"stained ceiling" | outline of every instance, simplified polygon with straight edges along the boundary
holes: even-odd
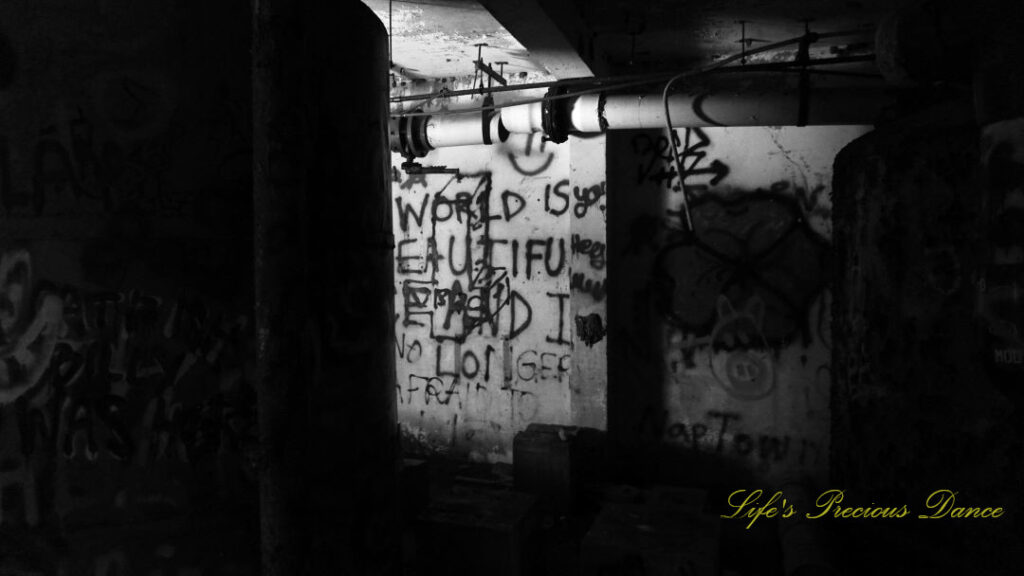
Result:
[[[547,76],[547,70],[531,60],[528,50],[480,4],[474,1],[428,0],[362,0],[375,12],[387,28],[390,19],[392,59],[395,71],[408,78],[444,78],[474,76],[474,62],[479,56],[489,63],[507,62],[504,66],[495,64],[496,69],[504,68],[505,76],[538,78]],[[487,44],[479,48],[475,44]]]
[[[858,31],[858,34],[824,41],[816,46],[819,53],[849,53],[869,47],[873,40],[873,29],[880,17],[895,6],[893,0],[816,0],[812,2],[788,0],[655,0],[626,1],[620,0],[593,2],[574,0],[575,6],[617,68],[636,67],[655,69],[665,66],[681,66],[710,62],[740,51],[744,44],[751,48],[799,36],[807,29],[817,32]]]
[[[874,27],[885,13],[895,7],[890,0],[628,0],[363,0],[391,29],[394,67],[408,78],[471,78],[481,42],[483,60],[497,69],[504,66],[505,76],[519,82],[586,74],[551,56],[552,45],[564,47],[561,52],[575,52],[588,64],[591,74],[663,71],[712,62],[742,50],[802,35],[806,29],[816,32],[851,31],[847,37],[825,39],[813,45],[812,58],[867,53],[872,49]],[[796,48],[750,58],[750,62],[790,59]],[[552,44],[550,30],[557,30],[563,37]]]

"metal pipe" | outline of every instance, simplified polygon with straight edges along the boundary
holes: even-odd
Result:
[[[668,98],[673,127],[798,125],[800,98],[796,90],[786,91],[749,91],[676,93]],[[815,90],[809,95],[807,124],[825,125],[848,124],[870,124],[875,121],[879,110],[879,89],[873,88],[846,87],[841,89]],[[616,96],[606,97],[602,115],[609,129],[664,128],[666,123],[661,95]],[[582,129],[592,125],[587,123],[573,128]]]
[[[500,115],[501,123],[509,133],[525,133],[538,132],[542,130],[542,115],[544,102],[534,102],[527,104],[507,107],[500,110]]]
[[[799,110],[799,92],[794,90],[757,90],[705,91],[674,94],[668,98],[673,127],[797,125]],[[637,94],[633,95],[584,95],[573,100],[568,106],[572,131],[578,133],[594,133],[606,130],[664,128],[666,124],[661,94]],[[884,101],[884,93],[879,87],[848,86],[813,90],[809,96],[808,125],[849,125],[870,124],[875,121]],[[540,103],[526,106],[506,108],[501,111],[501,120],[508,131],[514,133],[540,132],[542,128]]]
[[[451,147],[468,145],[487,144],[506,141],[509,133],[501,124],[498,114],[492,114],[485,120],[478,115],[458,115],[432,116],[426,121],[425,131],[427,143],[432,148]]]
[[[822,125],[851,125],[874,124],[888,100],[885,85],[834,81],[803,93],[791,78],[770,77],[745,78],[742,83],[720,81],[702,84],[669,96],[669,111],[673,127]],[[626,129],[663,129],[666,125],[662,95],[655,93],[609,95],[603,92],[559,98],[550,94],[544,100],[502,107],[491,119],[490,143],[506,141],[507,133],[542,133],[557,142],[567,132],[583,134]],[[407,131],[393,130],[392,148],[412,156],[421,156],[433,148],[487,143],[478,114],[424,115],[426,136],[422,137],[408,136]],[[415,123],[417,117],[404,120]],[[806,111],[806,118],[801,117],[801,110]]]
[[[429,101],[438,98],[450,98],[462,96],[473,96],[540,89],[558,86],[595,86],[610,85],[641,80],[647,80],[652,84],[664,82],[676,73],[649,73],[644,74],[598,77],[586,77],[500,86],[454,90],[443,89],[428,93],[410,94],[390,97],[389,101],[393,103]],[[727,66],[710,71],[710,73],[745,73],[769,71],[784,71],[798,64],[793,62],[774,62],[759,64],[747,64],[739,66]],[[875,62],[875,55],[858,55],[841,57],[814,59],[802,64],[809,67],[870,62]]]
[[[570,103],[569,107],[570,113],[570,123],[574,130],[583,133],[593,133],[602,132],[606,126],[602,125],[602,109],[605,97],[602,95],[584,95]]]

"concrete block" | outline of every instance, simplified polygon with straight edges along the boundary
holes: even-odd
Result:
[[[441,575],[450,576],[476,576],[485,574],[496,576],[529,576],[535,573],[531,564],[537,518],[536,512],[537,498],[530,494],[455,484],[450,493],[435,498],[420,516],[417,529],[419,573],[425,576]]]
[[[513,455],[515,484],[516,489],[540,496],[542,508],[548,511],[563,514],[573,510],[577,502],[584,477],[595,474],[600,468],[602,437],[598,431],[584,428],[539,424],[531,424],[526,430],[517,434],[514,439]]]

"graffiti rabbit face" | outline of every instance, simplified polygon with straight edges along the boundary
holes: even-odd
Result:
[[[763,302],[757,297],[751,298],[742,310],[736,311],[725,295],[718,298],[718,319],[711,336],[711,346],[709,350],[711,369],[716,380],[731,396],[749,400],[762,398],[773,392],[775,385],[774,363],[768,344],[761,330],[763,314]]]

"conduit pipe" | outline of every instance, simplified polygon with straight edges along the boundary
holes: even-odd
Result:
[[[490,144],[496,142],[504,142],[508,139],[509,131],[502,125],[500,115],[492,114],[482,120],[479,115],[448,115],[430,116],[425,125],[425,135],[427,144],[432,148],[437,148],[479,144]]]
[[[852,87],[839,90],[816,90],[809,98],[808,117],[802,121],[799,117],[799,96],[797,92],[748,92],[714,93],[702,92],[673,94],[669,96],[670,116],[674,127],[816,125],[869,124],[875,122],[879,107],[878,90]],[[593,131],[594,126],[603,124],[609,129],[665,128],[666,122],[661,93],[636,95],[613,95],[602,100],[583,95],[573,108],[572,119],[573,129],[577,131]]]
[[[664,128],[666,124],[662,96],[658,93],[608,95],[604,92],[503,107],[495,113],[410,116],[392,119],[391,140],[392,150],[409,156],[422,157],[431,149],[452,146],[488,144],[506,141],[510,132],[519,134],[541,132],[552,141],[563,142],[570,133],[590,134],[607,130]],[[792,84],[765,83],[741,86],[703,88],[678,92],[668,96],[672,127],[820,125],[855,125],[875,123],[888,99],[883,85],[850,84],[816,88],[804,94]],[[801,107],[801,98],[807,99]]]
[[[799,122],[799,97],[796,91],[776,92],[751,92],[737,91],[726,93],[701,92],[672,94],[668,99],[673,127],[812,125],[849,125],[870,124],[875,121],[880,108],[880,89],[872,87],[846,87],[841,89],[817,90],[810,97],[808,116],[805,122]],[[576,97],[567,104],[571,133],[594,133],[606,130],[664,128],[666,124],[661,94],[613,95],[593,94]],[[544,132],[542,109],[545,103],[532,103],[521,106],[512,106],[501,110],[501,122],[509,133]]]

